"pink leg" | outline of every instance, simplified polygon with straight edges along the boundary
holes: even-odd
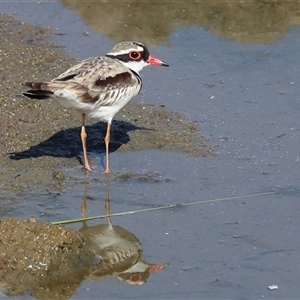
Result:
[[[83,150],[84,162],[84,168],[88,170],[88,171],[92,171],[89,164],[87,155],[86,142],[87,135],[85,129],[85,113],[82,113],[82,121],[81,138]]]
[[[109,122],[107,126],[107,130],[106,135],[104,141],[105,141],[106,153],[106,168],[104,172],[104,173],[108,174],[112,171],[110,171],[109,158],[109,151],[110,135],[111,127],[111,123]]]

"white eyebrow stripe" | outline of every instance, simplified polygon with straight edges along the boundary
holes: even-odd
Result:
[[[127,54],[132,51],[144,51],[144,49],[142,47],[138,46],[130,49],[127,49],[123,51],[115,52],[116,51],[107,53],[107,55],[111,55],[116,56],[120,55]]]

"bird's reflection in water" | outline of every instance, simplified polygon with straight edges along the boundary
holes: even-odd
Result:
[[[83,236],[86,244],[95,254],[95,258],[96,262],[90,270],[89,274],[85,276],[85,279],[95,280],[99,280],[107,276],[112,276],[119,281],[132,285],[138,285],[143,284],[152,273],[157,272],[165,268],[169,264],[152,264],[145,261],[142,257],[143,252],[140,241],[138,239],[134,234],[123,228],[117,225],[113,225],[111,220],[110,193],[110,181],[109,174],[106,174],[106,194],[105,209],[107,217],[107,224],[101,224],[88,227],[87,222],[83,222],[83,227],[79,230]],[[87,186],[81,208],[82,217],[86,217],[87,205]],[[88,185],[88,180],[86,182]]]

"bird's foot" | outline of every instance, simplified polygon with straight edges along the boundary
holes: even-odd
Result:
[[[84,167],[84,169],[88,171],[92,172],[94,171],[90,168],[89,164],[85,164]]]
[[[105,174],[110,174],[111,172],[111,170],[106,168],[102,173]]]

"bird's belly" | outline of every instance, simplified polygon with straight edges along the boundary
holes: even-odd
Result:
[[[66,108],[70,108],[79,110],[85,112],[85,111],[89,111],[93,106],[92,104],[81,102],[76,99],[72,99],[60,97],[57,97],[56,95],[55,100],[56,100],[60,103],[59,104]]]
[[[140,89],[139,85],[138,88],[132,88],[127,90],[127,93],[119,93],[107,101],[100,101],[95,103],[93,109],[90,110],[89,116],[100,119],[104,120],[110,123],[112,120],[115,114],[127,104],[131,99],[137,95]]]
[[[59,103],[59,104],[66,108],[70,108],[78,110],[90,116],[90,117],[99,119],[104,121],[111,122],[115,114],[129,102],[132,98],[138,94],[140,87],[139,88],[129,89],[127,94],[117,93],[117,96],[112,98],[107,101],[101,101],[101,99],[95,103],[87,102],[83,102],[78,99],[76,94],[74,94],[69,91],[64,91],[64,97],[60,97],[59,94],[55,94],[55,98]]]
[[[130,97],[126,99],[122,99],[122,101],[117,102],[113,103],[110,105],[95,105],[93,109],[90,110],[89,115],[90,117],[95,118],[96,118],[107,121],[107,122],[111,122],[115,114],[127,104],[132,98],[133,97]]]

